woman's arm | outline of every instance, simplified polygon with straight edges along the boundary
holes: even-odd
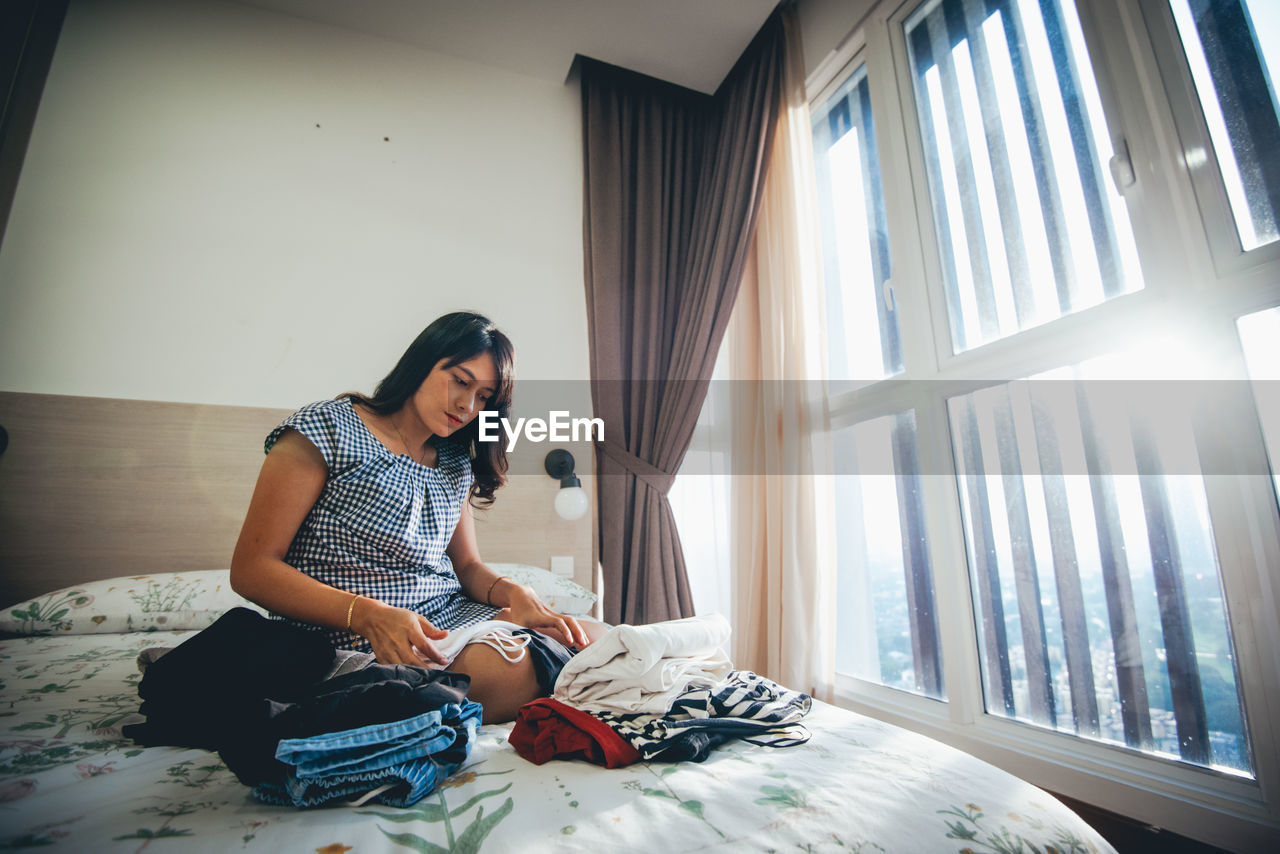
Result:
[[[558,638],[567,645],[585,647],[592,640],[573,617],[556,613],[546,606],[529,587],[517,584],[510,579],[500,576],[481,561],[476,543],[472,510],[469,501],[464,501],[460,518],[446,550],[465,593],[474,600],[503,608],[496,618],[507,620],[529,628],[534,628]]]
[[[430,641],[447,635],[416,614],[362,596],[356,601],[353,594],[318,581],[283,561],[297,531],[322,492],[328,475],[327,466],[317,447],[295,430],[287,430],[272,448],[263,465],[231,562],[231,586],[237,593],[270,610],[304,622],[335,629],[346,629],[349,612],[352,630],[369,640],[379,663],[423,665],[424,660],[445,664],[445,660]]]

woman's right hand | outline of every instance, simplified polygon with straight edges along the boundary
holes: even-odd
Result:
[[[444,667],[448,660],[437,649],[432,641],[438,641],[448,636],[448,631],[437,628],[426,618],[412,611],[388,605],[366,597],[362,597],[356,601],[352,610],[351,629],[369,641],[378,663],[388,665],[401,664],[422,667]]]

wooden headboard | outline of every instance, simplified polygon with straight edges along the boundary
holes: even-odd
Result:
[[[227,568],[263,457],[263,439],[290,410],[0,392],[0,425],[8,432],[8,447],[0,457],[0,606],[69,585],[114,576]],[[594,578],[591,515],[571,523],[558,518],[552,509],[557,482],[545,475],[513,474],[489,510],[477,513],[477,535],[484,560],[522,562],[549,569],[551,555],[573,555],[576,581],[591,588]],[[592,477],[582,480],[590,495]]]

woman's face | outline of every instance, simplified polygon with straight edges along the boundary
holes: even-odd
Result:
[[[416,413],[433,435],[448,437],[474,419],[498,390],[498,372],[492,355],[486,352],[468,360],[446,368],[447,358],[436,364],[409,402]]]

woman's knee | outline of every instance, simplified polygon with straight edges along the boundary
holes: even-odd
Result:
[[[470,698],[484,707],[482,723],[501,723],[513,720],[519,708],[542,694],[531,657],[527,652],[518,662],[511,662],[496,650],[484,643],[473,643],[466,646],[454,660],[448,669],[471,676]]]

